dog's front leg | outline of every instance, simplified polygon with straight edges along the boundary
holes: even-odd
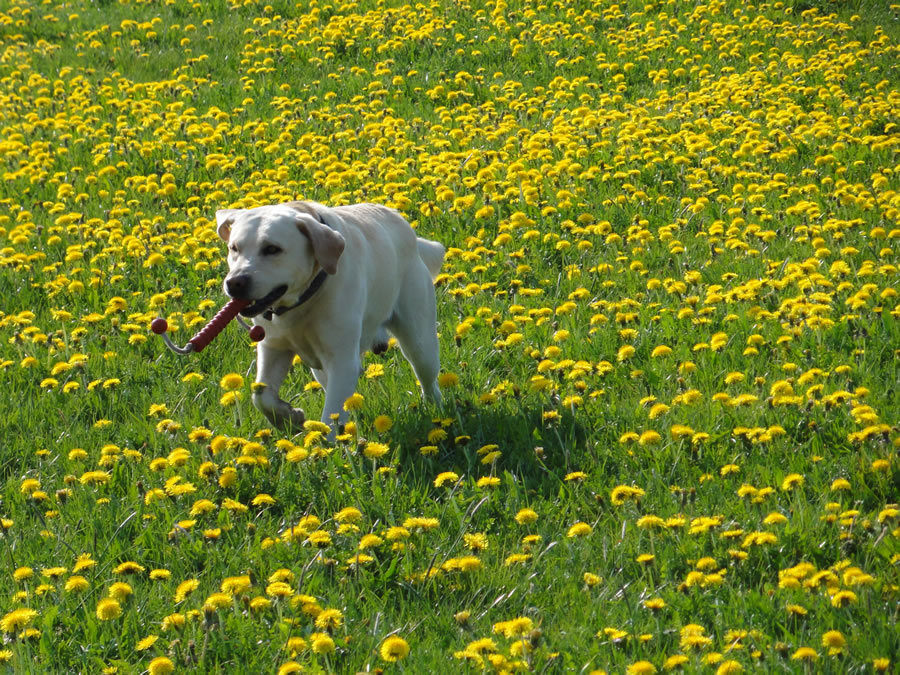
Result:
[[[302,409],[293,407],[279,397],[279,390],[290,369],[294,355],[292,351],[274,349],[265,346],[260,342],[257,346],[257,383],[265,386],[255,386],[252,398],[254,406],[263,413],[270,422],[280,429],[300,431],[306,418]]]
[[[347,421],[347,413],[344,407],[344,403],[355,391],[360,372],[361,363],[359,357],[348,359],[349,360],[328,364],[325,368],[325,378],[327,382],[325,400],[321,421],[333,427],[332,436],[339,426]],[[337,422],[334,421],[337,415]]]

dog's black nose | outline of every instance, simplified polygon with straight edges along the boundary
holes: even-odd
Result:
[[[250,289],[250,276],[246,274],[242,274],[226,278],[225,282],[226,290],[229,296],[236,299],[246,299]]]

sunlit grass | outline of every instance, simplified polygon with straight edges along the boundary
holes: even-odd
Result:
[[[0,377],[5,387],[0,455],[0,668],[68,672],[352,672],[370,670],[592,672],[702,671],[889,672],[896,668],[900,552],[897,262],[900,233],[897,6],[834,3],[636,2],[485,4],[82,2],[48,4],[17,0],[0,11],[0,336]],[[444,408],[421,404],[413,376],[396,349],[366,359],[346,431],[333,446],[316,423],[292,438],[269,429],[250,403],[253,351],[246,334],[231,326],[202,353],[179,359],[148,330],[160,314],[182,344],[222,306],[223,251],[214,229],[214,211],[299,198],[338,204],[373,200],[400,209],[421,233],[449,248],[437,286]],[[286,394],[316,420],[323,395],[301,365],[284,385]]]

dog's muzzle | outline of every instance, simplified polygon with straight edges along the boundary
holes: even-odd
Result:
[[[277,287],[262,298],[252,302],[240,311],[241,316],[248,318],[254,317],[260,314],[269,308],[274,303],[280,299],[286,292],[288,288],[286,284]],[[229,295],[233,296],[229,287]]]

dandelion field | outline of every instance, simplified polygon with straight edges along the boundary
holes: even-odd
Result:
[[[603,672],[897,672],[900,589],[900,301],[897,290],[900,249],[900,6],[880,3],[689,1],[503,2],[188,2],[11,0],[0,9],[0,379],[7,393],[0,404],[0,667],[13,672]],[[202,353],[183,358],[167,352],[148,324],[163,315],[182,344],[223,305],[224,247],[215,235],[214,210],[299,199],[335,204],[374,200],[399,209],[420,232],[449,248],[437,286],[444,406],[424,405],[399,349],[366,357],[349,424],[332,446],[315,422],[294,436],[271,430],[250,403],[254,350],[245,332],[232,325]],[[323,396],[302,364],[290,374],[282,394],[317,420]]]

